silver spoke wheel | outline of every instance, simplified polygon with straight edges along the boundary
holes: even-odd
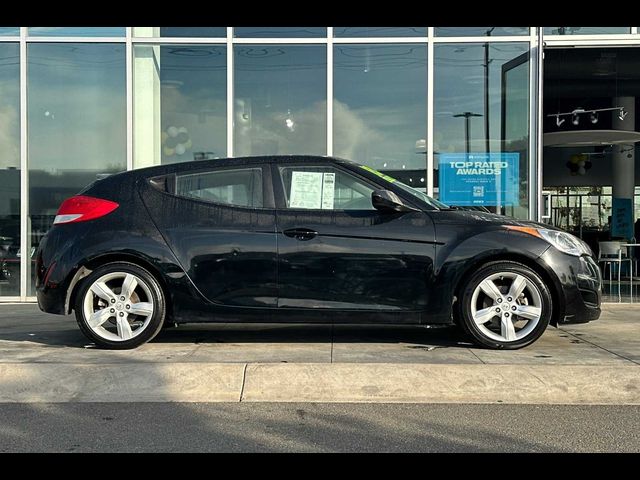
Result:
[[[539,323],[542,317],[542,298],[541,293],[537,286],[525,276],[515,272],[500,272],[489,275],[475,288],[471,300],[471,316],[478,330],[489,339],[504,342],[513,342],[523,339],[531,333]]]
[[[94,281],[87,291],[83,300],[83,312],[87,325],[95,334],[104,339],[115,342],[123,342],[134,338],[143,332],[151,322],[155,309],[153,297],[150,288],[145,281],[133,274],[126,272],[112,272],[104,275]]]

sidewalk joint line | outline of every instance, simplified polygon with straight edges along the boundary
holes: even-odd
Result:
[[[246,374],[248,363],[244,363],[241,388],[239,399],[239,403],[243,401],[243,397],[244,393],[246,378]]]
[[[585,339],[580,336],[576,335],[573,333],[562,328],[558,327],[558,330],[562,331],[568,334],[577,339],[596,347],[618,357],[633,363],[640,366],[640,362],[635,361],[622,355],[612,351],[593,342]]]
[[[474,352],[472,348],[467,347],[467,350],[473,354],[481,363],[482,364],[488,364],[484,361]]]
[[[331,340],[330,359],[330,363],[333,363],[333,359],[334,341],[334,323],[332,323],[331,326]]]
[[[333,335],[333,328],[335,324],[333,322],[331,325],[331,355],[329,359],[329,363],[333,363],[333,345],[334,339],[335,337]]]

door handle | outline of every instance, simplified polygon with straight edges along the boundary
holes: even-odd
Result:
[[[289,229],[283,232],[286,236],[297,239],[302,241],[309,240],[315,238],[318,234],[318,232],[310,229],[302,228],[295,228]]]

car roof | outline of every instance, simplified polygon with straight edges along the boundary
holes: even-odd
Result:
[[[105,178],[112,179],[116,177],[122,178],[123,176],[140,178],[145,177],[147,178],[169,174],[177,172],[192,171],[207,169],[215,167],[234,166],[243,166],[260,165],[274,163],[280,164],[295,163],[312,163],[317,162],[330,163],[332,162],[346,164],[357,165],[355,162],[345,159],[334,157],[315,155],[264,155],[260,156],[228,157],[214,159],[200,160],[151,166],[122,172],[106,176]]]

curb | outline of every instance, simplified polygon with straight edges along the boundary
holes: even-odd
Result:
[[[287,364],[199,363],[153,364],[137,363],[100,365],[37,363],[0,363],[0,403],[73,402],[348,402],[375,403],[466,403],[543,404],[597,404],[640,405],[640,366],[496,365],[390,364]]]

